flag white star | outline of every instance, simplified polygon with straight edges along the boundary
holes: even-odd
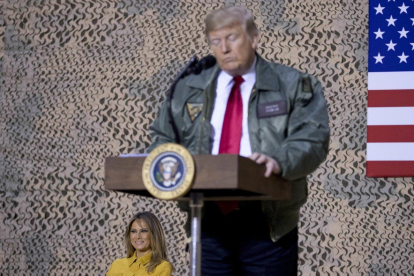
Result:
[[[374,57],[376,60],[375,64],[379,63],[377,62],[383,63],[382,60],[385,56],[381,56],[379,52],[378,55],[379,56],[374,56]]]
[[[373,8],[376,10],[376,14],[380,13],[383,14],[383,12],[382,12],[384,8],[385,10],[385,7],[381,7],[380,3],[378,6],[379,7]]]
[[[382,39],[383,39],[382,35],[386,32],[381,32],[380,27],[377,32],[373,32],[376,34],[376,39],[380,37]]]
[[[393,2],[395,2],[395,0],[392,0]],[[387,1],[390,2],[391,0],[389,0]]]
[[[392,14],[391,17],[388,19],[385,20],[388,21],[388,26],[392,25],[395,26],[394,22],[395,23],[396,20],[397,22],[397,19],[393,19]]]
[[[414,50],[414,43],[410,43],[412,46],[413,47],[412,50]]]
[[[398,31],[400,34],[400,38],[404,37],[407,38],[407,33],[409,33],[409,31],[405,31],[404,26],[402,30],[403,31]]]
[[[404,51],[401,56],[397,56],[400,58],[400,63],[404,62],[407,63],[407,58],[409,57],[407,54],[407,57],[404,53]]]
[[[395,51],[395,48],[394,48],[397,44],[392,42],[392,39],[389,44],[385,44],[388,46],[388,50],[386,51],[393,50]]]
[[[407,8],[408,10],[409,6],[405,6],[404,2],[403,5],[398,7],[400,10],[400,14],[404,12],[407,13]]]
[[[410,18],[413,22],[412,26],[413,24],[414,26],[414,18]]]

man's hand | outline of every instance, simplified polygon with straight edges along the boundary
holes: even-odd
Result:
[[[271,174],[272,173],[279,174],[280,172],[280,168],[276,160],[264,154],[255,152],[253,154],[249,156],[250,159],[254,161],[258,164],[265,164],[266,168],[265,177],[269,177]]]

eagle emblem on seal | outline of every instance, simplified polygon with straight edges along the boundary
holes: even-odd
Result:
[[[178,170],[179,164],[177,160],[173,157],[169,156],[160,160],[158,167],[159,167],[159,171],[156,173],[156,177],[158,182],[163,184],[165,187],[169,187],[174,185],[178,182],[181,177],[181,172],[177,172]]]

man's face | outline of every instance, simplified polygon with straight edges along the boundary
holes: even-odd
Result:
[[[221,69],[232,76],[243,75],[249,70],[254,60],[255,55],[255,51],[257,47],[258,39],[256,35],[250,39],[239,23],[237,25],[226,27],[213,31],[209,32],[209,40],[210,46],[214,54]]]

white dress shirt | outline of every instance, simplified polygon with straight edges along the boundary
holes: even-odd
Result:
[[[219,149],[222,129],[228,99],[231,92],[231,89],[234,83],[232,76],[223,71],[221,71],[218,77],[217,82],[216,95],[214,107],[211,120],[212,128],[211,136],[213,139],[212,155],[216,155],[219,153]],[[251,155],[252,153],[249,136],[248,123],[247,119],[248,115],[248,108],[251,92],[256,81],[256,74],[255,69],[256,61],[256,57],[251,67],[247,73],[241,76],[245,80],[240,86],[243,104],[242,133],[239,155],[247,157]]]

